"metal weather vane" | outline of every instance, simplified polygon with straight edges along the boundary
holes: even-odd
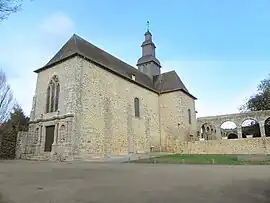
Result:
[[[147,21],[147,32],[149,32],[150,23],[151,22]]]

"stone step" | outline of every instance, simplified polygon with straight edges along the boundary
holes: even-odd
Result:
[[[33,155],[29,157],[28,156],[27,160],[35,160],[40,161],[38,160],[42,161],[46,161],[50,159],[49,158],[45,156],[37,155]]]
[[[102,162],[103,158],[91,155],[83,155],[79,156],[75,156],[73,157],[73,161],[77,161],[90,162],[94,162],[92,161],[98,162]]]

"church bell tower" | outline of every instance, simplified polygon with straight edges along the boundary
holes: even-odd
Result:
[[[139,70],[147,75],[152,79],[153,79],[153,76],[158,75],[160,74],[160,70],[161,66],[159,61],[155,56],[155,49],[156,47],[152,40],[152,35],[149,30],[149,27],[147,28],[147,32],[143,35],[145,35],[145,39],[141,46],[142,48],[142,57],[138,59],[137,66]],[[148,25],[149,26],[149,22],[147,22]]]

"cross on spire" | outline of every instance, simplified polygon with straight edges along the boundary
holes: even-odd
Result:
[[[149,32],[150,23],[151,22],[147,21],[147,32]]]

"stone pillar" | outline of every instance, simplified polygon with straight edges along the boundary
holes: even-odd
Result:
[[[38,134],[39,132],[38,136],[37,145],[37,149],[36,147],[37,154],[40,154],[41,152],[41,147],[43,132],[43,126],[41,123],[39,126],[39,130]]]
[[[44,148],[46,136],[46,127],[43,123],[41,127],[40,143],[40,153],[44,152]]]
[[[264,121],[259,121],[260,131],[261,137],[266,137],[265,130],[265,125]]]
[[[237,131],[238,139],[242,138],[242,127],[241,126],[237,126]]]
[[[34,149],[35,147],[34,152],[36,155],[39,154],[39,147],[40,133],[40,129],[41,131],[40,126],[38,123],[36,127],[35,128],[34,135],[33,139],[34,137],[33,145],[34,143]]]
[[[32,107],[30,115],[30,121],[31,121],[35,119],[35,115],[36,103],[36,96],[34,96],[32,102]]]
[[[58,124],[59,126],[58,122],[55,126],[54,131],[54,140],[53,145],[57,145],[58,143],[58,127],[59,129]]]
[[[67,136],[67,143],[70,144],[72,143],[72,139],[71,135],[72,131],[72,122],[71,121],[67,121],[67,126],[66,130]]]
[[[55,124],[54,133],[54,140],[52,146],[51,156],[51,160],[55,161],[56,159],[57,161],[58,155],[57,157],[58,147],[57,143],[58,133],[58,123]]]
[[[43,125],[40,125],[40,129],[39,140],[39,145],[43,144],[42,143],[42,141],[44,134],[43,129]]]
[[[34,135],[33,137],[34,130],[33,132],[33,126],[29,126],[29,133],[27,134],[26,143],[26,153],[28,154],[32,153],[32,149],[33,139]]]
[[[52,146],[52,151],[55,152],[56,152],[56,148],[58,141],[57,142],[58,134],[58,124],[59,123],[55,124],[54,133],[54,140]]]
[[[56,132],[55,137],[55,143],[58,144],[59,142],[59,123],[56,124],[55,134]]]
[[[218,140],[222,139],[221,132],[221,130],[220,125],[216,125],[215,128],[216,131],[215,135],[217,140]]]

